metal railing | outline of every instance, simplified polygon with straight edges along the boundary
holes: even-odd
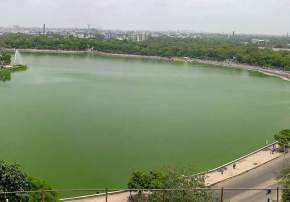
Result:
[[[215,202],[216,201],[224,202],[230,199],[230,197],[226,195],[232,192],[231,191],[247,192],[254,191],[262,192],[265,194],[265,198],[270,198],[280,202],[282,193],[285,190],[290,191],[290,188],[283,188],[278,187],[274,188],[204,188],[182,189],[58,189],[46,190],[24,191],[20,191],[0,192],[0,197],[1,199],[5,198],[6,202],[9,202],[9,198],[16,195],[18,196],[20,195],[39,194],[39,201],[46,202],[46,193],[53,193],[62,194],[66,193],[70,195],[75,195],[72,193],[82,193],[80,192],[86,193],[82,196],[78,196],[69,198],[60,199],[60,201],[86,201],[86,199],[99,199],[98,201],[110,202],[114,201],[123,194],[129,201],[130,197],[138,194],[139,193],[145,193],[149,195],[156,192],[161,192],[163,195],[160,200],[160,202],[166,202],[166,194],[180,192],[188,192],[186,193],[195,192],[209,192],[215,194],[216,198]],[[88,195],[87,192],[92,192],[92,194]],[[114,200],[110,200],[114,195]],[[234,201],[235,200],[229,200]]]

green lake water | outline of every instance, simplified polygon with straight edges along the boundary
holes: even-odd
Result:
[[[28,71],[13,73],[9,81],[0,81],[0,159],[19,163],[29,173],[47,180],[54,188],[116,188],[125,187],[131,171],[143,169],[155,169],[171,166],[184,166],[201,170],[212,168],[263,146],[266,140],[271,141],[273,133],[281,129],[290,127],[290,83],[277,78],[266,76],[259,73],[213,66],[171,63],[165,61],[103,57],[88,55],[22,54],[23,62],[29,66]]]

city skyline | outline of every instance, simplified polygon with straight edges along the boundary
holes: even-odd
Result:
[[[49,27],[57,28],[68,27],[86,28],[88,24],[93,28],[101,29],[124,30],[150,30],[148,31],[188,30],[195,32],[222,33],[230,33],[235,30],[237,33],[252,34],[266,34],[283,35],[290,31],[290,26],[287,21],[290,17],[290,2],[286,0],[277,1],[275,0],[258,0],[254,1],[246,0],[242,1],[236,0],[186,0],[181,3],[176,0],[160,1],[162,0],[150,0],[146,1],[136,0],[110,0],[104,1],[82,0],[61,0],[57,1],[41,0],[24,0],[20,2],[16,0],[2,0],[0,5],[4,8],[0,14],[0,18],[5,19],[1,22],[0,27],[4,27],[16,25],[27,27],[40,27],[45,24]]]

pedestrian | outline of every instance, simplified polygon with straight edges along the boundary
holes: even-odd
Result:
[[[233,164],[233,169],[236,169],[236,163]]]
[[[272,190],[271,189],[267,189],[266,193],[267,197],[267,202],[270,202],[272,197],[271,198],[271,194]]]

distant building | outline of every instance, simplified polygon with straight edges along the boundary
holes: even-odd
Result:
[[[290,44],[289,43],[287,47],[288,47],[289,50],[290,48]]]
[[[269,41],[267,40],[257,39],[253,39],[251,40],[252,44],[256,44],[256,45],[261,47],[265,47]]]
[[[84,33],[73,33],[73,36],[79,38],[85,38],[86,34]]]
[[[136,42],[141,42],[147,40],[149,36],[146,32],[131,32],[133,33],[129,33],[126,38],[128,40]]]

